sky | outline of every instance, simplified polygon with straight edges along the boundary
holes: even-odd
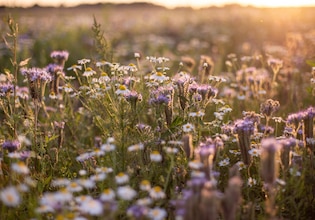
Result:
[[[190,6],[194,8],[197,8],[211,6],[221,6],[225,4],[237,3],[245,6],[250,5],[258,7],[286,7],[315,6],[315,0],[0,0],[0,5],[13,6],[17,6],[28,7],[33,5],[38,4],[42,6],[59,6],[62,4],[65,6],[72,6],[77,5],[81,3],[86,3],[90,4],[103,2],[122,3],[140,2],[144,2],[144,1],[153,3],[165,6],[169,8],[172,8],[180,6]]]

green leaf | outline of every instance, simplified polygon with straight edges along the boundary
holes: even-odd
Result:
[[[172,128],[178,127],[179,126],[183,124],[183,118],[182,118],[178,116],[176,117],[175,118],[172,122],[170,126]]]
[[[309,66],[314,67],[315,67],[315,59],[308,59],[310,60],[306,60],[306,62]]]

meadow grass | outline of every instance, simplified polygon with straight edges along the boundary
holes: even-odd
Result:
[[[311,58],[314,54],[314,29],[306,27],[311,19],[307,15],[292,23],[303,26],[296,32],[281,33],[262,25],[243,40],[242,35],[246,32],[245,17],[251,17],[250,27],[254,27],[260,18],[253,9],[238,8],[244,14],[240,17],[232,6],[226,9],[232,17],[238,19],[238,28],[232,27],[233,22],[220,13],[223,9],[213,9],[214,15],[209,21],[201,9],[199,16],[192,12],[188,24],[180,20],[171,20],[163,9],[155,9],[158,16],[132,25],[115,14],[115,10],[106,9],[109,15],[106,19],[112,21],[106,26],[93,15],[89,29],[82,27],[71,29],[58,28],[47,35],[37,25],[30,29],[26,38],[22,18],[19,23],[10,16],[6,16],[3,39],[4,50],[1,61],[0,90],[1,127],[0,212],[1,219],[225,219],[310,219],[315,215],[314,188],[314,94],[315,66]],[[264,33],[273,33],[273,42],[266,43]],[[110,25],[114,25],[121,24],[119,32],[113,34]],[[281,46],[276,44],[285,35],[287,43]],[[182,8],[176,16],[181,16],[191,10]],[[279,13],[279,23],[283,22],[283,14]],[[271,17],[265,17],[265,23],[272,22]],[[153,26],[155,19],[162,21]],[[134,12],[128,16],[141,16]],[[225,25],[214,25],[218,21]],[[32,30],[36,36],[30,38]]]

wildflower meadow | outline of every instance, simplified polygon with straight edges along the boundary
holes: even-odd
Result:
[[[168,9],[150,5],[137,4],[128,6],[96,6],[103,11],[93,11],[87,6],[80,13],[75,9],[52,9],[46,13],[40,8],[2,10],[0,61],[0,219],[42,220],[142,219],[210,220],[215,219],[235,220],[240,219],[312,219],[315,215],[315,141],[314,136],[315,96],[315,15],[311,9],[258,9],[232,5],[220,8],[201,9],[197,11],[188,8]]]

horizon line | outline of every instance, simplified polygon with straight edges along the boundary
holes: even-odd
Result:
[[[58,5],[47,4],[35,3],[31,5],[25,6],[20,5],[16,6],[13,6],[4,4],[0,4],[0,7],[9,8],[17,8],[26,9],[38,7],[45,8],[73,8],[83,6],[105,5],[113,5],[117,6],[122,5],[129,5],[146,4],[148,5],[160,7],[168,9],[175,9],[186,8],[197,9],[218,8],[222,8],[232,6],[236,6],[246,8],[258,8],[266,9],[271,8],[269,9],[284,8],[311,8],[315,7],[315,3],[314,5],[288,6],[257,6],[253,4],[228,3],[222,4],[214,4],[206,6],[202,6],[194,7],[189,5],[185,6],[173,6],[173,7],[151,2],[145,1],[139,1],[135,2],[131,2],[129,3],[123,2],[119,3],[111,2],[98,2],[92,3],[84,2],[76,4],[71,4],[69,5],[61,3]]]

